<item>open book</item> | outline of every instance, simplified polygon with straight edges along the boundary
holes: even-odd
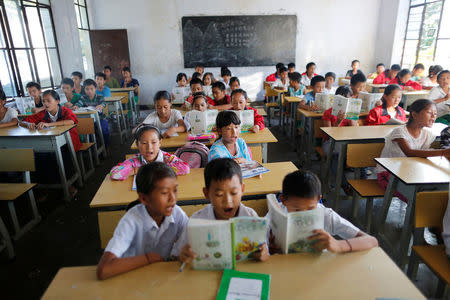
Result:
[[[324,111],[332,107],[333,103],[333,100],[335,95],[332,94],[318,93],[315,96],[315,104],[319,106],[320,111]]]
[[[361,111],[368,112],[373,108],[375,107],[377,101],[380,100],[383,95],[383,93],[376,93],[360,92],[358,96],[358,98],[362,100],[362,102]]]
[[[212,85],[207,85],[209,86],[203,86],[203,91],[206,96],[211,97],[212,95]]]
[[[211,131],[215,125],[216,119],[219,110],[207,110],[203,112],[201,111],[194,110],[189,113],[189,122],[191,126],[191,131],[192,135],[202,135],[206,134]]]
[[[183,104],[186,97],[187,98],[190,94],[190,88],[188,87],[174,87],[172,91],[172,93],[175,97],[173,100],[172,104]]]
[[[265,243],[267,231],[267,222],[265,218],[253,217],[236,217],[229,220],[190,219],[187,226],[189,242],[193,250],[197,255],[193,262],[194,269],[227,269],[234,268],[237,262],[248,259],[254,252],[258,251],[260,246]]]
[[[242,174],[243,179],[254,177],[269,172],[270,170],[266,168],[258,162],[256,161],[252,161],[248,162],[239,164],[241,168]]]
[[[28,115],[32,114],[32,109],[35,108],[35,103],[33,98],[31,97],[17,97],[15,98],[16,106],[20,114]]]
[[[269,300],[270,281],[271,277],[270,274],[253,273],[234,271],[236,270],[224,270],[216,300],[234,300],[239,299],[244,300],[248,299],[253,300]]]
[[[340,95],[335,95],[333,101],[332,111],[332,115],[337,116],[340,110],[341,111],[345,114],[345,119],[353,120],[357,120],[359,119],[359,115],[361,111],[362,101],[361,99],[350,98],[346,98]]]
[[[254,126],[254,113],[253,111],[249,109],[250,110],[239,110],[241,111],[231,110],[236,113],[241,121],[241,132],[247,132],[251,129],[250,128]]]
[[[386,125],[402,125],[406,123],[406,122],[399,120],[395,118],[391,118],[385,123],[383,124]]]
[[[55,90],[58,94],[60,98],[60,104],[62,105],[68,102],[67,98],[65,94],[62,90],[61,88]]]
[[[282,253],[312,252],[316,252],[312,246],[312,241],[306,239],[313,234],[313,230],[324,228],[324,212],[321,207],[311,210],[286,213],[278,203],[275,194],[268,194],[267,197],[268,209],[269,207],[270,225],[271,231],[275,238],[275,243],[281,247]]]

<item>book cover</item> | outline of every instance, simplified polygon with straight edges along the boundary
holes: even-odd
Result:
[[[194,110],[189,113],[189,121],[191,125],[191,131],[192,135],[204,135],[212,131],[212,130],[215,125],[216,118],[219,110],[207,110],[203,112]]]
[[[216,300],[242,300],[246,299],[253,300],[268,300],[270,292],[270,282],[271,278],[270,274],[266,274],[245,272],[241,272],[233,270],[224,270]]]
[[[342,96],[338,95],[335,95],[333,101],[332,111],[332,115],[337,116],[340,110],[341,111],[345,114],[345,119],[353,120],[357,120],[359,119],[359,115],[361,111],[362,100],[360,99],[350,98],[346,98]]]
[[[173,100],[173,104],[183,104],[186,97],[187,98],[190,94],[190,88],[188,87],[174,87],[172,91],[172,93],[175,97]]]
[[[232,225],[233,255],[234,258],[233,263],[233,268],[235,268],[236,261],[237,262],[243,261],[251,257],[252,253],[258,251],[260,247],[265,241],[267,233],[267,222],[265,218],[247,217],[237,217],[232,219]]]
[[[212,85],[207,85],[209,86],[203,86],[203,91],[206,96],[211,97],[212,95]]]
[[[62,90],[61,88],[55,90],[58,94],[60,98],[60,104],[62,105],[68,102],[67,98],[65,94]]]
[[[333,104],[333,100],[335,95],[331,94],[319,93],[317,93],[315,97],[315,104],[318,105],[320,111],[324,111],[332,107]]]
[[[241,132],[247,132],[251,129],[250,128],[254,126],[254,112],[251,110],[240,110],[242,111],[231,110],[237,114],[241,122]]]
[[[32,113],[32,109],[35,108],[35,103],[33,98],[31,97],[16,97],[15,100],[17,108],[20,114],[29,115],[33,114]]]
[[[241,168],[242,174],[243,179],[254,177],[259,175],[262,174],[269,172],[270,170],[266,168],[258,162],[256,161],[252,161],[248,162],[239,164]]]
[[[383,95],[383,93],[376,93],[360,92],[358,96],[358,98],[362,100],[361,111],[368,112],[373,108],[375,107],[377,101],[380,100]]]

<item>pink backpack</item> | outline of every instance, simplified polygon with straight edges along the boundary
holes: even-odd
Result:
[[[188,164],[192,168],[204,168],[208,162],[208,157],[209,151],[208,147],[201,143],[196,141],[186,143],[183,147],[176,150],[175,155]]]

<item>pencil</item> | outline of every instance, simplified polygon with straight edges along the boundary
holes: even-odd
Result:
[[[182,272],[186,264],[187,263],[183,262],[179,270],[179,272]]]

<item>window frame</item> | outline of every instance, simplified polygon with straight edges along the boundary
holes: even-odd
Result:
[[[78,26],[78,19],[77,22],[77,27],[79,32],[79,36],[80,42],[81,44],[81,40],[80,31],[84,31],[88,33],[89,39],[90,48],[92,61],[91,60],[92,66],[92,70],[94,74],[91,75],[95,75],[95,71],[94,66],[93,60],[92,47],[90,31],[90,24],[88,10],[88,5],[87,0],[82,0],[84,1],[84,5],[80,4],[80,0],[74,0],[74,5],[78,11],[78,15],[80,20],[80,23],[81,27]],[[86,18],[87,24],[83,24],[83,20],[81,12],[82,9],[84,9],[86,14]],[[89,68],[88,66],[88,69],[83,70],[85,74],[86,78],[87,78],[88,74],[86,74],[88,72]],[[83,26],[83,25],[88,25],[84,27]]]

